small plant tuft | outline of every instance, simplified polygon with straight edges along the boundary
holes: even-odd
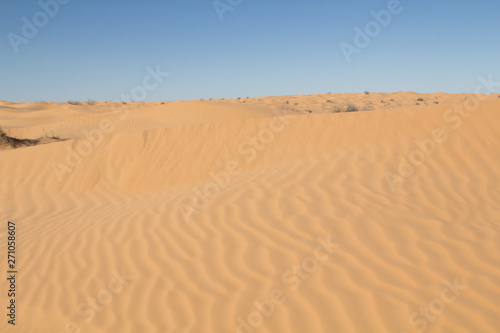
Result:
[[[422,98],[418,98],[417,101],[422,102],[425,100]]]
[[[364,94],[367,95],[371,93],[369,91],[365,91]]]
[[[352,112],[359,111],[359,108],[357,107],[353,104],[348,104],[346,108],[345,112]]]

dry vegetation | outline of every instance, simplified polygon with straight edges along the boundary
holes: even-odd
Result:
[[[40,141],[40,140],[23,139],[19,139],[12,137],[8,136],[0,127],[0,147],[12,148],[16,148],[20,147],[37,145]]]
[[[60,141],[65,140],[54,136],[35,139],[21,139],[10,136],[7,134],[0,127],[0,150],[20,148],[42,144]]]

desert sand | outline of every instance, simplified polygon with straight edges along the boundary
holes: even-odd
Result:
[[[0,252],[2,271],[6,266],[7,220],[17,224],[17,326],[7,324],[7,279],[0,282],[2,316],[0,331],[21,333],[100,332],[308,332],[393,332],[500,333],[500,130],[500,98],[496,95],[419,94],[408,92],[371,94],[333,94],[147,103],[20,103],[0,102],[0,125],[7,136],[21,140],[41,140],[35,145],[12,148],[5,141],[0,151]],[[348,104],[355,105],[359,112],[344,112]]]

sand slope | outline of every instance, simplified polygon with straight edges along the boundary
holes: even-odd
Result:
[[[73,325],[87,332],[499,332],[498,305],[500,301],[500,159],[499,100],[488,97],[470,111],[454,112],[451,106],[466,99],[461,95],[449,103],[392,110],[326,114],[278,113],[281,103],[247,106],[231,101],[177,102],[166,108],[159,103],[132,108],[126,117],[113,122],[114,130],[89,140],[83,132],[97,129],[102,118],[125,112],[120,105],[99,104],[82,111],[69,106],[63,116],[54,115],[50,105],[2,104],[0,125],[18,136],[35,136],[50,130],[71,140],[0,152],[1,221],[14,220],[18,226],[20,284],[18,325],[14,328],[0,320],[1,332],[62,332]],[[387,175],[402,177],[390,186]],[[402,161],[417,161],[418,167],[409,167]],[[421,154],[415,140],[426,143]],[[2,258],[7,239],[0,239]],[[0,290],[7,290],[6,280],[1,280]],[[207,113],[199,111],[200,104],[210,109]],[[428,308],[426,315],[418,314],[420,308]]]

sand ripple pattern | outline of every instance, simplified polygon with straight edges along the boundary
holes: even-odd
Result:
[[[187,124],[113,133],[61,182],[56,179],[51,162],[64,160],[68,148],[80,139],[1,152],[1,194],[0,221],[15,220],[19,227],[19,323],[13,330],[4,319],[0,322],[0,332],[63,332],[70,321],[76,323],[83,332],[238,332],[238,317],[246,319],[256,308],[253,302],[269,299],[272,289],[282,290],[287,300],[259,325],[239,332],[358,332],[420,332],[410,321],[412,315],[441,297],[447,281],[458,279],[467,288],[422,330],[431,333],[500,332],[498,309],[500,302],[500,161],[499,102],[487,101],[455,131],[442,117],[448,106],[438,105],[416,110],[393,110],[340,114],[282,116],[284,126],[250,161],[239,146],[271,126],[272,114]],[[436,126],[444,129],[449,136],[393,193],[384,178],[386,171],[396,172],[400,156],[406,157],[416,148],[415,140],[425,140]],[[186,220],[181,212],[194,196],[194,191],[214,183],[209,174],[221,172],[230,161],[238,162],[240,172],[201,209]],[[329,237],[341,246],[302,281],[299,290],[291,290],[292,283],[283,280],[283,274],[313,255],[319,238]],[[92,318],[77,312],[89,298],[97,297],[123,269],[134,278],[118,293],[113,293],[109,304],[100,306]],[[6,239],[0,239],[2,258]],[[6,281],[0,282],[0,290],[6,290]]]

